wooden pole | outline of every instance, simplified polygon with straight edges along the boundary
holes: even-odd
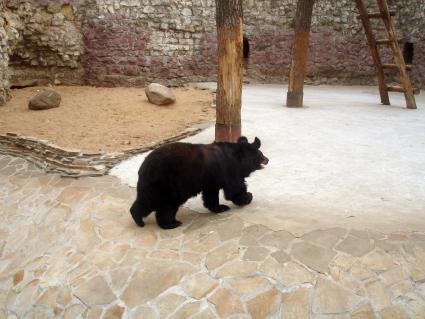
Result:
[[[294,29],[295,32],[292,53],[292,61],[289,79],[287,98],[286,106],[290,107],[303,107],[303,91],[307,65],[308,57],[309,38],[314,0],[298,0]]]
[[[215,139],[218,142],[235,142],[241,134],[241,103],[243,72],[242,62],[243,54],[243,28],[242,5],[242,0],[216,0],[216,17],[218,48],[218,82],[216,104],[216,116]]]

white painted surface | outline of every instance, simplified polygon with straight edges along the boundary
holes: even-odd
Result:
[[[418,110],[406,110],[403,94],[391,94],[392,106],[380,106],[377,87],[338,87],[332,86],[306,87],[303,109],[287,108],[283,106],[286,96],[286,87],[277,85],[246,85],[243,90],[243,133],[251,141],[257,135],[262,141],[262,151],[270,160],[267,168],[252,175],[248,180],[248,189],[254,194],[254,200],[249,206],[232,210],[244,219],[265,224],[276,229],[289,229],[294,232],[302,233],[306,230],[350,223],[355,227],[381,228],[399,230],[424,230],[425,226],[425,95],[417,96]],[[121,163],[112,170],[111,174],[120,177],[125,184],[135,186],[137,182],[137,171],[146,154],[142,154]],[[214,137],[214,128],[213,127],[185,140],[196,143],[211,143]],[[200,212],[206,212],[199,197],[187,202],[186,206]]]

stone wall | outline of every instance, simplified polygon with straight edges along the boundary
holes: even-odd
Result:
[[[99,176],[107,174],[111,168],[124,160],[137,154],[143,153],[156,148],[164,144],[177,141],[190,136],[195,135],[206,128],[206,124],[200,124],[186,129],[175,135],[160,141],[151,143],[141,147],[121,152],[111,153],[85,153],[79,150],[64,149],[48,141],[26,136],[20,136],[14,133],[0,134],[0,154],[10,155],[24,158],[33,163],[47,172],[53,172],[65,177]]]
[[[27,1],[15,0],[8,0],[6,8],[5,17],[11,29],[18,33],[19,40],[11,49],[10,61],[11,75],[10,81],[12,86],[24,86],[36,84],[58,83],[71,84],[84,84],[84,70],[81,64],[81,58],[84,52],[81,29],[81,23],[85,6],[84,1],[70,0],[60,0],[56,1],[38,0]]]
[[[2,14],[4,10],[4,0],[0,0],[0,106],[5,104],[9,97],[9,84],[8,80],[9,76],[8,71],[8,63],[9,59],[8,50],[8,46],[7,42],[8,40],[5,28],[5,21]]]
[[[133,81],[137,84],[143,84],[143,82],[162,81],[172,85],[178,85],[185,82],[208,80],[213,79],[216,71],[215,11],[215,0],[146,0],[142,1],[126,0],[103,0],[98,2],[97,11],[87,16],[83,32],[87,51],[85,63],[86,69],[90,69],[89,82],[100,85],[109,85],[115,82],[124,83]]]
[[[6,24],[15,41],[7,41],[10,61],[8,63],[3,43],[1,49],[0,68],[8,64],[11,84],[15,86],[50,83],[83,84],[106,86],[141,86],[154,80],[171,85],[179,85],[186,82],[215,80],[216,69],[215,0],[209,0],[30,0],[0,0],[3,4],[4,22],[0,22],[0,34],[5,28],[1,25]],[[341,83],[360,84],[375,83],[374,70],[362,28],[357,18],[357,11],[353,0],[324,0],[316,2],[311,36],[310,59],[308,66],[308,82],[313,83]],[[295,14],[296,0],[244,0],[244,34],[250,49],[245,64],[247,76],[264,81],[285,81],[288,75],[291,57],[293,18]],[[391,6],[397,9],[395,20],[398,34],[405,40],[414,44],[414,70],[412,76],[417,85],[425,87],[425,37],[421,31],[425,29],[425,2],[421,0],[389,0]],[[384,53],[384,61],[389,59],[389,55]]]

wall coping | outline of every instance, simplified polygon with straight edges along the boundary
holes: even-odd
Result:
[[[119,152],[104,153],[86,152],[76,149],[64,148],[54,144],[47,140],[29,136],[23,136],[13,133],[0,134],[0,154],[16,156],[28,160],[46,172],[59,174],[64,177],[102,176],[107,174],[109,170],[120,162],[130,157],[156,148],[164,144],[177,141],[186,137],[194,135],[211,125],[211,123],[202,123],[186,129],[179,133],[156,142],[149,143],[140,147]]]

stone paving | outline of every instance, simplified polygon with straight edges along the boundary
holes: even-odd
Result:
[[[183,226],[174,230],[160,230],[152,217],[148,218],[146,227],[138,228],[131,219],[128,210],[136,191],[121,184],[116,178],[108,176],[75,180],[44,173],[23,159],[0,155],[0,318],[196,318],[211,318],[366,319],[373,318],[384,319],[425,318],[425,234],[417,232],[382,233],[373,230],[342,228],[318,229],[297,237],[285,230],[275,231],[263,225],[248,223],[231,212],[217,215],[196,213],[183,208],[178,214]]]

